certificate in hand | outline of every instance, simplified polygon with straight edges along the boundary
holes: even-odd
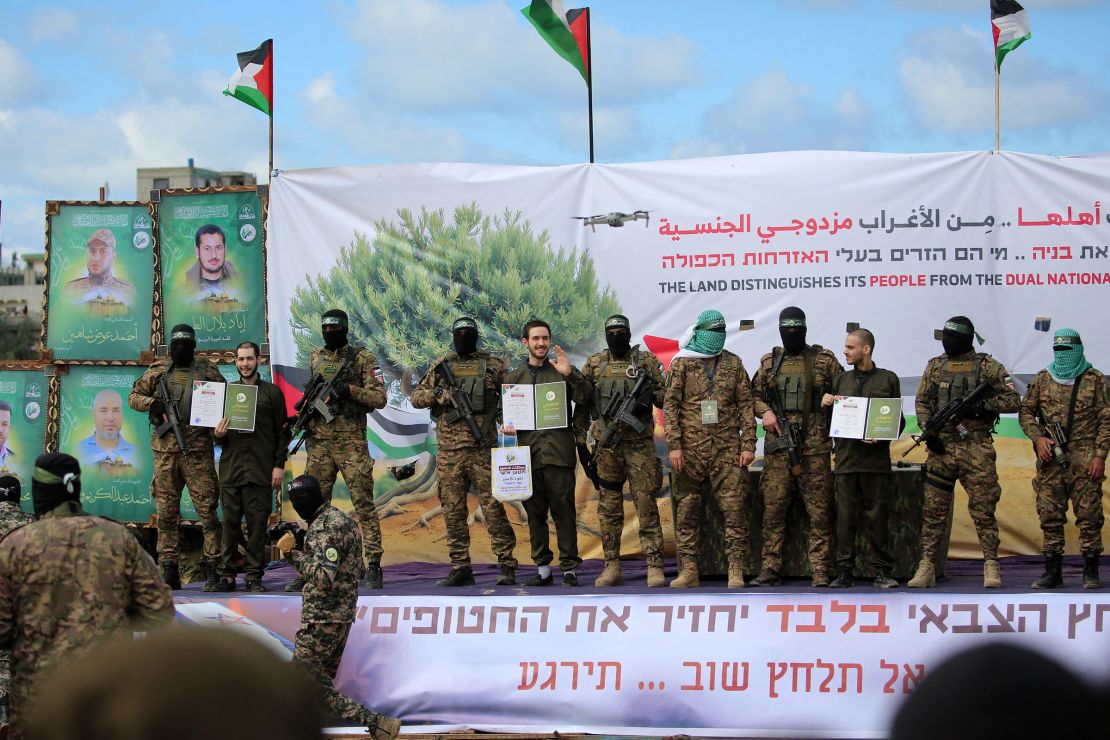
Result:
[[[839,397],[834,401],[829,437],[853,439],[896,440],[900,433],[902,407],[900,398]]]
[[[223,417],[226,387],[225,383],[221,381],[209,381],[195,380],[193,386],[191,400],[189,424],[193,426],[214,428]]]

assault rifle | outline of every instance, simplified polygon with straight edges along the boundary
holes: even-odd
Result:
[[[594,449],[590,461],[590,467],[596,471],[596,466],[601,453],[604,449],[613,449],[620,444],[627,430],[631,429],[638,433],[644,431],[645,425],[635,414],[636,408],[642,405],[641,397],[650,390],[651,379],[647,372],[641,371],[635,384],[627,394],[616,394],[612,396],[606,406],[601,412],[601,420],[605,430]],[[608,418],[612,423],[605,423]]]
[[[281,539],[284,534],[289,533],[294,535],[296,542],[295,549],[303,550],[306,533],[305,529],[299,526],[298,522],[292,521],[283,521],[268,527],[267,532],[268,539],[271,544],[276,544]]]
[[[449,366],[446,362],[441,362],[436,366],[436,370],[446,385],[446,390],[449,395],[453,405],[452,409],[444,415],[444,421],[449,424],[464,419],[469,430],[475,440],[480,446],[484,444],[483,436],[475,418],[473,406],[468,395],[462,390]]]
[[[183,457],[187,456],[187,450],[184,431],[176,405],[169,392],[166,382],[164,372],[156,380],[154,390],[156,399],[164,405],[166,421],[154,420],[156,427],[156,436],[161,437],[172,431],[181,451]]]
[[[801,428],[799,424],[788,419],[782,404],[777,388],[773,388],[768,394],[768,401],[772,411],[776,416],[780,430],[778,438],[765,446],[765,453],[771,453],[783,450],[787,453],[790,474],[795,477],[800,476],[802,471],[801,456]]]
[[[1064,426],[1061,422],[1048,422],[1042,411],[1038,411],[1038,420],[1042,426],[1052,443],[1052,451],[1053,459],[1066,470],[1070,467],[1065,452],[1068,441],[1067,435]],[[1037,467],[1039,468],[1043,464],[1039,457],[1037,457]]]
[[[338,398],[337,388],[342,384],[350,381],[350,371],[356,352],[351,348],[336,374],[329,380],[319,373],[314,374],[304,389],[304,394],[294,407],[297,413],[291,429],[291,438],[295,440],[289,456],[295,455],[305,440],[309,423],[316,417],[323,419],[324,423],[330,423],[334,418],[334,414],[329,404]]]
[[[944,454],[945,448],[940,436],[940,432],[953,421],[957,421],[963,419],[967,411],[982,401],[990,390],[990,385],[989,381],[984,381],[970,392],[967,396],[951,400],[935,412],[928,420],[920,435],[914,436],[914,444],[903,453],[901,457],[905,457],[923,441],[929,450],[937,454]],[[957,431],[964,440],[970,435],[962,423],[958,423]]]

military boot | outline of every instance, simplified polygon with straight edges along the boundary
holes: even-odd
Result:
[[[1002,584],[999,565],[997,559],[988,559],[984,561],[984,575],[983,588],[1001,588]]]
[[[246,577],[245,590],[249,592],[259,593],[267,590],[265,586],[264,586],[260,577]]]
[[[1062,560],[1062,555],[1058,554],[1045,554],[1045,572],[1039,579],[1031,584],[1031,588],[1042,589],[1059,588],[1063,586],[1063,582],[1061,570]]]
[[[220,580],[218,574],[218,567],[216,561],[204,561],[202,564],[202,569],[205,576],[205,584],[202,590],[205,592],[216,592],[220,590]]]
[[[447,576],[435,582],[437,587],[457,587],[475,585],[475,578],[471,566],[467,565],[468,566],[454,567]]]
[[[619,560],[606,560],[603,571],[595,580],[594,587],[610,587],[623,585],[623,579]]]
[[[236,579],[232,577],[222,577],[218,579],[216,586],[213,590],[217,592],[232,592],[236,590]],[[206,584],[205,590],[207,590],[207,586]]]
[[[496,581],[496,585],[503,586],[510,586],[516,584],[515,568],[514,566],[502,564],[499,568],[499,575]]]
[[[830,579],[826,571],[820,570],[816,570],[812,572],[811,581],[811,585],[815,588],[828,588],[830,585]]]
[[[753,580],[751,585],[759,587],[766,586],[777,586],[781,585],[781,579],[778,573],[770,570],[762,570]]]
[[[854,586],[854,580],[853,573],[849,570],[847,571],[842,571],[830,584],[830,588],[850,588]]]
[[[647,567],[647,586],[652,588],[666,586],[664,570],[662,565],[653,565],[649,564]]]
[[[685,562],[680,566],[678,576],[669,585],[673,588],[696,588],[700,585],[698,569],[696,563],[689,562]]]
[[[935,570],[933,563],[930,559],[922,558],[913,577],[906,585],[911,588],[931,588],[936,586]]]
[[[1094,553],[1084,553],[1083,584],[1083,589],[1096,589],[1100,588],[1099,576],[1098,574],[1100,554],[1096,552]]]
[[[291,582],[284,587],[284,592],[302,592],[305,585],[304,579],[298,576]]]
[[[161,568],[162,576],[164,581],[171,589],[176,591],[181,589],[181,583],[178,563],[175,561],[164,561]]]
[[[743,566],[737,563],[730,563],[728,569],[728,576],[727,587],[731,589],[745,588],[746,584],[744,579]]]
[[[367,730],[373,740],[394,740],[399,734],[401,724],[401,720],[374,713],[373,717],[367,724]]]
[[[371,589],[383,589],[383,571],[379,564],[375,563],[367,566],[365,580],[366,586]]]

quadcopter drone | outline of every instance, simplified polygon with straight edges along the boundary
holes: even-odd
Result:
[[[583,221],[584,225],[590,226],[592,231],[596,231],[596,225],[607,225],[611,227],[622,227],[625,222],[633,221],[641,219],[645,221],[645,228],[648,228],[649,216],[650,211],[644,210],[638,210],[631,213],[613,212],[590,216],[577,216],[573,218]]]

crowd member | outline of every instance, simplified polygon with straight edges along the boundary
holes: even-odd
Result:
[[[469,552],[468,493],[473,485],[489,532],[492,548],[499,564],[498,585],[514,585],[517,562],[514,553],[516,537],[502,504],[492,497],[490,448],[496,444],[496,432],[493,425],[499,400],[504,369],[503,361],[478,348],[479,335],[477,321],[465,315],[451,325],[455,351],[434,362],[411,395],[411,403],[416,408],[430,408],[436,423],[438,494],[445,521],[449,556],[452,568],[448,575],[436,583],[442,587],[471,585],[475,583]],[[455,404],[441,367],[446,367],[459,386],[453,390],[466,396],[473,412],[471,420],[465,418]],[[471,423],[478,429],[478,438],[470,427]]]
[[[700,554],[701,518],[703,488],[707,487],[718,502],[725,520],[725,544],[728,561],[728,588],[744,588],[743,562],[748,546],[748,505],[750,498],[747,466],[753,461],[756,442],[755,416],[749,377],[739,357],[725,349],[725,320],[719,310],[702,311],[693,326],[680,341],[680,351],[672,360],[665,380],[664,425],[676,490],[672,494],[677,499],[676,540],[680,563],[678,576],[669,584],[675,588],[693,588],[699,585],[698,559]]]
[[[250,431],[229,430],[230,419],[222,418],[213,433],[222,446],[219,470],[220,484],[220,498],[223,520],[219,591],[235,590],[236,573],[233,565],[244,518],[246,522],[245,585],[247,592],[265,592],[262,579],[268,545],[266,529],[273,502],[273,491],[281,486],[290,436],[284,395],[277,386],[261,378],[258,372],[260,349],[254,342],[242,342],[236,350],[236,364],[240,384],[257,386],[254,429]]]
[[[0,540],[19,527],[33,520],[32,516],[21,509],[20,501],[22,488],[18,479],[13,476],[5,475],[0,478]],[[9,650],[0,648],[0,726],[7,722],[10,709],[9,688],[11,677],[11,655]]]
[[[1003,365],[987,354],[974,352],[973,339],[977,336],[971,320],[964,316],[954,316],[946,322],[941,333],[944,354],[929,360],[921,379],[915,402],[918,425],[924,429],[932,415],[952,400],[965,398],[982,383],[990,384],[987,397],[964,412],[962,419],[955,420],[939,433],[939,441],[931,442],[925,467],[925,497],[921,535],[921,560],[908,586],[918,588],[935,587],[935,559],[943,533],[957,480],[962,483],[968,494],[970,515],[974,523],[984,558],[984,588],[1000,588],[1002,584],[998,558],[999,538],[995,510],[1001,494],[997,473],[992,431],[1000,413],[1018,412],[1020,401],[1013,380]]]
[[[123,638],[111,641],[78,660],[43,675],[37,703],[31,708],[27,723],[26,740],[239,740],[244,737],[271,740],[319,740],[324,725],[322,707],[308,678],[262,644],[235,631],[216,628],[183,628],[159,631],[141,640]]]
[[[631,328],[627,317],[617,314],[607,318],[604,327],[607,349],[589,357],[581,371],[593,390],[592,403],[577,405],[574,415],[576,444],[583,467],[591,466],[592,455],[586,443],[589,432],[599,446],[608,429],[621,436],[618,444],[601,449],[597,455],[596,470],[589,470],[599,488],[598,512],[605,563],[603,573],[594,581],[596,587],[611,587],[623,584],[620,561],[620,547],[624,521],[624,481],[628,480],[637,511],[641,547],[647,562],[647,586],[658,587],[665,585],[663,565],[663,537],[656,497],[662,483],[662,467],[655,450],[653,407],[663,407],[663,379],[661,363],[653,353],[631,346]],[[613,416],[643,376],[648,378],[631,409],[644,428],[639,432]]]
[[[183,489],[186,485],[203,527],[203,551],[206,591],[216,590],[220,552],[220,524],[217,514],[218,481],[215,470],[212,429],[189,425],[193,385],[196,380],[225,382],[217,366],[206,358],[195,356],[196,340],[194,329],[185,323],[174,326],[170,334],[169,357],[156,360],[133,385],[127,402],[132,409],[149,414],[153,428],[150,439],[154,468],[151,490],[156,503],[159,561],[165,581],[173,590],[181,587],[178,559],[180,554],[179,541],[180,506]],[[156,387],[160,378],[165,378],[169,399],[181,423],[186,450],[181,449],[174,433],[168,430],[160,437],[156,428],[168,420],[166,403],[157,397]]]
[[[890,441],[870,439],[836,439],[835,444],[835,485],[836,577],[830,585],[837,588],[852,587],[857,534],[856,521],[862,513],[871,568],[874,572],[873,585],[878,588],[893,588],[899,584],[890,575],[893,565],[888,542],[891,487],[893,483],[890,461]],[[822,408],[831,408],[837,396],[896,399],[900,409],[901,399],[900,381],[894,372],[877,367],[873,361],[874,335],[869,330],[861,328],[849,333],[845,340],[844,355],[846,361],[852,368],[841,373],[833,379],[831,392],[822,398]]]
[[[770,586],[779,585],[787,513],[794,482],[800,486],[810,521],[808,551],[813,587],[829,587],[830,553],[833,535],[833,487],[830,456],[829,415],[821,406],[821,400],[831,389],[833,379],[844,370],[833,353],[827,349],[806,343],[807,330],[805,313],[798,307],[787,307],[779,313],[779,332],[783,344],[763,356],[753,382],[756,414],[761,417],[766,434],[764,464],[761,480],[761,491],[764,502],[761,573],[753,580],[753,585]],[[800,469],[792,469],[789,452],[782,443],[783,425],[794,424],[798,431]],[[776,407],[786,416],[780,419]]]
[[[32,476],[32,503],[37,521],[18,528],[0,542],[0,650],[10,650],[12,658],[11,706],[15,736],[20,736],[21,715],[34,701],[37,677],[44,669],[61,665],[84,654],[108,637],[156,628],[169,623],[175,614],[171,591],[159,576],[158,568],[136,538],[121,524],[85,514],[80,504],[81,482],[78,460],[64,453],[48,453],[37,458]]]
[[[359,582],[363,572],[363,549],[359,529],[351,518],[327,502],[318,479],[306,474],[297,478],[290,484],[288,494],[294,510],[308,524],[303,551],[295,549],[295,536],[287,531],[277,543],[279,551],[294,567],[304,582],[300,627],[296,634],[293,661],[304,669],[317,686],[326,708],[336,717],[366,725],[375,740],[391,740],[399,733],[400,721],[374,712],[335,690],[333,684],[355,616]]]
[[[524,585],[531,586],[550,586],[553,582],[550,565],[553,559],[547,521],[549,513],[555,524],[563,586],[579,586],[576,569],[582,563],[578,553],[576,511],[574,498],[576,455],[574,434],[569,424],[565,427],[541,430],[519,431],[519,443],[530,447],[533,495],[522,502],[528,517],[532,561],[538,566],[537,574]],[[551,346],[551,328],[545,321],[534,319],[524,324],[522,341],[527,351],[527,362],[505,374],[504,383],[530,385],[561,383],[565,385],[566,415],[569,423],[572,403],[581,404],[589,403],[591,398],[590,386],[579,370],[573,367],[560,345]],[[556,360],[549,359],[549,353],[553,349]]]
[[[321,329],[324,346],[313,350],[310,366],[311,373],[330,381],[343,371],[350,381],[337,383],[334,397],[326,400],[333,407],[334,419],[330,422],[317,415],[309,423],[306,440],[307,458],[305,472],[319,480],[325,500],[330,501],[333,485],[341,472],[348,487],[355,517],[362,537],[362,558],[366,571],[366,584],[378,590],[384,586],[381,565],[383,550],[380,524],[374,502],[373,460],[370,456],[366,438],[366,413],[386,406],[386,396],[382,373],[374,356],[368,349],[351,345],[348,340],[349,322],[347,314],[339,309],[331,309],[322,314]],[[286,587],[287,592],[300,590],[304,584],[298,579]]]
[[[1035,588],[1057,588],[1063,585],[1061,567],[1064,549],[1064,527],[1070,499],[1080,535],[1080,548],[1083,555],[1083,588],[1099,588],[1098,572],[1103,528],[1102,484],[1105,478],[1105,457],[1110,446],[1110,394],[1105,376],[1086,360],[1082,339],[1076,330],[1065,328],[1056,332],[1053,341],[1054,361],[1039,372],[1029,387],[1020,407],[1019,422],[1024,432],[1034,443],[1037,460],[1037,471],[1033,483],[1036,494],[1036,507],[1044,537],[1045,573],[1031,585]],[[1053,427],[1063,433],[1055,442],[1050,431]]]

